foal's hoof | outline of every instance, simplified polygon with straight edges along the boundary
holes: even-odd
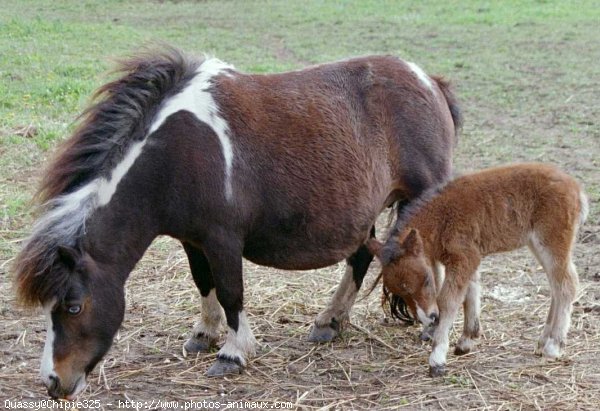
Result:
[[[184,348],[187,353],[192,354],[203,352],[209,352],[212,348],[216,346],[216,341],[202,334],[197,335],[192,337],[187,340],[184,345]]]
[[[420,336],[420,340],[425,342],[430,341],[434,338],[433,337],[436,327],[431,325],[428,326],[423,328],[421,333]]]
[[[312,328],[309,336],[307,341],[319,343],[329,342],[335,339],[339,334],[340,326],[337,320],[333,319],[329,325],[319,326],[315,323]]]
[[[239,360],[227,358],[220,358],[218,357],[214,364],[209,369],[206,374],[209,377],[215,377],[234,374],[241,374],[243,368]]]
[[[440,365],[432,366],[429,367],[429,376],[433,378],[438,377],[444,376],[446,373],[446,369],[444,364]]]

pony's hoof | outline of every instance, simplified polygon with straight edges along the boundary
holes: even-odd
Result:
[[[224,358],[218,357],[214,364],[210,367],[206,374],[209,377],[217,377],[227,375],[235,374],[239,374],[242,372],[243,368],[240,361],[236,359]]]
[[[444,376],[446,373],[446,369],[444,364],[440,365],[432,366],[429,367],[429,376],[433,378],[438,377]]]
[[[314,324],[312,328],[309,336],[307,341],[319,343],[329,342],[333,340],[338,336],[339,332],[339,324],[334,318],[329,325],[321,326]]]
[[[206,336],[199,334],[201,335],[194,336],[190,338],[185,342],[184,347],[186,353],[193,354],[203,352],[208,352],[216,346],[216,341]]]

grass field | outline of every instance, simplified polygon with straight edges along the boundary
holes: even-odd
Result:
[[[15,306],[10,277],[10,263],[32,224],[30,200],[47,158],[70,131],[94,89],[106,81],[111,58],[127,55],[148,42],[165,41],[190,52],[213,54],[244,71],[263,73],[294,69],[320,62],[373,53],[395,54],[419,64],[429,73],[442,74],[454,82],[465,113],[465,125],[454,162],[458,171],[467,171],[513,161],[532,160],[556,163],[582,181],[590,198],[591,214],[580,234],[575,254],[581,282],[564,359],[549,363],[532,354],[549,306],[549,289],[543,273],[526,251],[490,258],[482,266],[484,335],[475,352],[464,357],[449,356],[449,375],[435,381],[426,376],[429,346],[418,342],[418,329],[383,322],[376,293],[356,305],[347,328],[337,342],[316,346],[305,341],[314,316],[325,306],[343,271],[342,265],[314,271],[292,273],[246,264],[246,303],[254,333],[262,346],[243,375],[216,380],[203,377],[215,354],[184,358],[180,349],[199,311],[199,302],[181,246],[167,238],[158,238],[129,278],[126,319],[111,351],[90,377],[90,385],[81,399],[99,400],[103,410],[115,408],[106,404],[119,399],[177,401],[220,400],[291,401],[295,408],[324,409],[596,409],[600,408],[600,104],[600,7],[593,1],[472,2],[348,1],[32,1],[0,0],[0,330],[0,409],[6,400],[45,399],[45,392],[37,376],[46,328],[40,312],[26,312]],[[378,268],[375,264],[365,282],[372,280]]]

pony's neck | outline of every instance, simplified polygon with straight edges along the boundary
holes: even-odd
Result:
[[[85,235],[82,243],[85,251],[98,263],[103,266],[110,275],[117,275],[124,284],[128,276],[158,233],[156,211],[142,205],[148,203],[136,196],[128,196],[128,200],[115,199],[105,206],[97,209],[87,223]]]

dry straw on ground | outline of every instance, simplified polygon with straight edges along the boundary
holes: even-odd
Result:
[[[128,308],[125,321],[110,352],[93,373],[83,399],[99,399],[104,409],[113,409],[116,400],[198,401],[203,399],[221,401],[290,401],[299,409],[494,409],[598,409],[600,402],[600,295],[599,260],[594,251],[599,246],[598,227],[586,227],[575,252],[581,279],[580,296],[576,304],[565,358],[552,362],[535,357],[532,351],[549,307],[549,288],[544,274],[526,251],[488,258],[482,265],[483,297],[482,323],[484,334],[475,351],[463,357],[449,356],[448,377],[433,380],[426,375],[429,346],[418,340],[418,328],[384,321],[377,292],[355,304],[350,322],[339,340],[329,344],[315,345],[305,341],[314,317],[326,304],[343,273],[343,265],[307,272],[286,272],[245,263],[246,303],[252,328],[260,344],[257,354],[242,375],[223,378],[205,378],[204,373],[215,358],[214,353],[183,357],[182,345],[199,312],[199,297],[191,278],[183,251],[175,241],[163,238],[156,241],[131,276],[127,286]],[[0,341],[0,399],[42,399],[46,396],[36,374],[45,334],[42,316],[14,310],[8,285],[3,282],[1,291],[3,332]],[[365,283],[372,282],[379,267],[375,262]],[[454,342],[462,326],[459,319],[452,334]]]

